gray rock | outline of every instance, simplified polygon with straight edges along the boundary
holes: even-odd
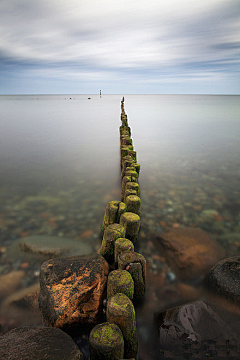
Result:
[[[56,328],[38,327],[30,327],[26,326],[13,329],[4,334],[0,334],[0,358],[6,360],[58,360],[83,360],[83,355],[69,335],[68,335],[61,330]]]
[[[212,268],[208,274],[205,279],[205,283],[209,290],[220,294],[240,306],[240,256],[234,256],[236,257],[231,257],[223,260],[219,262]]]
[[[181,348],[184,340],[188,339],[189,343],[193,342],[214,341],[221,341],[234,340],[236,339],[236,335],[232,329],[213,311],[209,305],[202,301],[197,301],[185,305],[169,309],[166,311],[158,315],[159,329],[159,340],[161,348],[166,349]]]
[[[14,243],[13,247],[13,251],[19,252],[19,250],[24,253],[28,253],[42,256],[46,258],[63,256],[70,255],[68,256],[75,255],[85,255],[89,254],[93,252],[92,246],[90,244],[82,242],[78,240],[75,240],[62,237],[46,235],[32,235],[34,236],[29,236],[22,238]]]

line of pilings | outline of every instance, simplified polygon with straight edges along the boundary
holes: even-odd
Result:
[[[140,227],[141,205],[141,200],[139,196],[139,181],[140,166],[137,162],[137,154],[134,150],[131,135],[131,129],[128,125],[128,120],[124,108],[124,97],[121,102],[121,120],[122,124],[120,127],[121,177],[122,181],[121,201],[110,201],[107,205],[102,226],[102,242],[100,250],[100,254],[107,260],[111,270],[109,274],[107,284],[106,315],[106,322],[96,325],[92,330],[89,338],[90,360],[104,359],[108,360],[131,359],[137,359],[138,345],[138,340],[135,311],[134,305],[138,302],[143,299],[146,287],[146,260],[142,255],[134,251],[134,245],[137,240]]]

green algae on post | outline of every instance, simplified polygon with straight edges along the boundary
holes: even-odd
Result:
[[[114,223],[119,223],[121,215],[126,211],[126,206],[123,202],[119,201],[110,201],[107,206],[106,209],[102,226],[102,231],[103,231],[110,225]]]
[[[119,269],[121,269],[129,271],[133,279],[134,283],[134,299],[132,300],[141,300],[144,296],[146,288],[146,261],[144,257],[140,254],[135,252],[125,252],[121,254],[120,254],[118,258],[118,265]]]
[[[123,201],[125,203],[126,203],[126,199],[129,195],[133,195],[137,196],[137,191],[132,189],[128,189],[126,190],[125,191]]]
[[[125,237],[126,230],[125,229],[122,225],[118,224],[110,224],[105,230],[103,236],[103,238],[100,250],[100,254],[106,259],[109,264],[112,264],[114,261],[114,244],[116,240],[116,239]]]
[[[124,339],[124,356],[127,358],[136,357],[138,348],[138,341],[136,325],[136,321],[135,310],[133,305],[130,299],[125,295],[121,293],[117,293],[117,294],[113,296],[108,300],[107,307],[107,313],[106,313],[108,321],[114,323],[121,329]]]
[[[114,250],[114,255],[115,269],[118,265],[118,259],[119,255],[123,253],[124,252],[134,251],[134,246],[132,242],[128,239],[124,238],[119,238],[115,241]]]
[[[115,323],[106,322],[95,326],[90,333],[89,342],[90,360],[118,360],[123,358],[124,354],[124,344],[123,335],[120,329]]]
[[[125,213],[121,215],[120,221],[120,225],[121,225],[125,228],[126,232],[126,237],[134,243],[137,239],[140,227],[140,219],[139,215],[136,214],[131,212],[125,212]]]
[[[138,173],[134,170],[126,170],[129,168],[125,169],[124,176],[131,176],[131,178],[135,178],[137,181],[135,182],[138,182],[138,177],[139,177]]]
[[[126,208],[126,212],[131,212],[135,213],[140,216],[141,214],[141,200],[138,196],[134,195],[128,195],[125,200],[127,209]]]
[[[118,269],[111,272],[108,277],[107,286],[107,299],[108,299],[112,296],[118,293],[122,293],[126,295],[129,299],[133,299],[134,291],[134,282],[129,272],[125,270]]]

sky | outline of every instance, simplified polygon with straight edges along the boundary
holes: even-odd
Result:
[[[240,58],[239,54],[240,44],[240,0],[83,0],[0,0],[0,94],[98,94],[101,88],[103,94],[240,94]]]

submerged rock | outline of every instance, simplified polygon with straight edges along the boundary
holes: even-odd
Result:
[[[83,360],[83,355],[69,335],[68,335],[59,329],[42,327],[27,327],[20,327],[9,331],[3,335],[0,335],[0,358],[6,360],[33,360],[31,359],[40,360]]]
[[[206,277],[205,283],[211,291],[214,291],[222,295],[226,298],[232,301],[240,306],[240,256],[234,256],[236,257],[231,257],[223,260],[219,262],[214,266]]]
[[[159,314],[156,318],[159,324],[159,344],[161,349],[178,350],[178,353],[183,353],[186,349],[186,340],[189,347],[193,344],[202,344],[207,341],[218,343],[236,340],[236,335],[232,329],[213,311],[209,305],[202,301],[197,301],[185,305],[169,309],[166,311]]]
[[[159,234],[157,238],[158,244],[166,254],[166,257],[171,266],[179,273],[180,277],[188,279],[203,275],[217,262],[225,257],[225,250],[212,238],[203,230],[196,228],[189,228],[174,228],[169,230],[168,232]]]
[[[78,256],[52,259],[47,261],[42,264],[40,274],[40,285],[39,306],[45,322],[48,326],[52,326],[62,328],[69,328],[77,324],[82,324],[95,323],[99,312],[100,305],[103,299],[103,292],[105,288],[109,271],[109,266],[105,259],[100,255],[96,255],[91,257],[87,256]]]
[[[19,287],[19,286],[23,279],[25,275],[25,273],[23,270],[19,270],[17,271],[13,271],[7,274],[1,275],[0,278],[0,298],[5,297],[10,294]]]
[[[28,253],[32,254],[39,255],[46,257],[56,257],[70,255],[68,256],[75,255],[86,255],[92,253],[92,247],[90,244],[86,243],[80,241],[62,237],[46,235],[31,235],[33,236],[28,236],[20,239],[13,244],[13,251],[20,251],[24,253]]]

